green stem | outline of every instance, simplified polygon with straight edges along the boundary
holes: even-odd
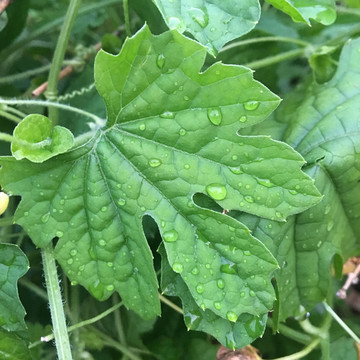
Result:
[[[358,344],[360,344],[360,340],[359,338],[348,326],[334,311],[324,300],[323,304],[326,310],[338,323]]]
[[[336,9],[338,13],[350,14],[353,15],[360,16],[360,9],[353,8],[349,8],[342,6],[337,6]]]
[[[259,60],[254,61],[246,64],[244,66],[254,69],[258,69],[264,67],[274,64],[303,55],[305,52],[305,48],[300,48],[302,49],[297,49],[285,52],[272,56]]]
[[[62,298],[55,261],[52,243],[51,241],[47,246],[42,249],[42,255],[46,286],[48,295],[51,315],[53,326],[54,336],[59,360],[71,360],[72,357],[69,338],[66,326],[66,321],[63,307]]]
[[[303,329],[305,331],[309,334],[324,339],[327,337],[327,333],[322,330],[324,329],[320,328],[316,327],[317,326],[312,325],[308,318],[304,320],[299,322],[300,325]]]
[[[71,0],[69,5],[61,31],[57,43],[52,61],[48,79],[47,89],[45,93],[45,97],[49,100],[56,100],[58,93],[58,88],[59,75],[65,55],[66,50],[72,28],[78,12],[80,6],[81,0]],[[49,107],[49,117],[53,122],[54,125],[56,125],[58,121],[58,112],[57,108]]]
[[[28,115],[19,110],[12,107],[11,107],[5,105],[3,109],[5,111],[9,113],[11,113],[17,115],[18,117],[22,119]]]
[[[237,47],[248,45],[256,43],[269,42],[282,42],[291,43],[306,47],[311,45],[311,44],[305,41],[298,39],[290,38],[286,37],[270,36],[268,37],[261,37],[244,40],[231,43],[228,45],[222,48],[223,49],[219,52],[221,53]]]
[[[128,0],[123,0],[123,6],[125,22],[126,29],[126,33],[129,38],[132,35],[130,25],[129,15]]]
[[[46,291],[45,291],[41,288],[32,282],[30,281],[25,277],[19,279],[19,283],[23,286],[27,288],[42,299],[47,302],[48,302],[49,299],[48,298]]]
[[[162,295],[160,293],[159,295],[160,301],[167,305],[176,311],[181,314],[183,314],[183,310],[175,304]]]
[[[271,360],[294,360],[301,359],[310,353],[311,351],[317,347],[320,342],[320,338],[316,338],[307,346],[302,350],[301,351],[287,356],[274,359]]]
[[[92,318],[83,321],[73,325],[67,328],[67,332],[69,333],[73,331],[82,327],[90,325],[100,320],[108,315],[123,305],[122,301],[98,315]],[[39,345],[43,342],[47,342],[53,340],[54,338],[54,334],[50,334],[40,338],[43,340],[35,342],[29,345],[29,348],[33,348]]]
[[[2,110],[0,110],[0,116],[4,116],[3,117],[16,123],[18,123],[23,119],[21,119],[14,115]]]
[[[67,105],[59,103],[40,100],[9,100],[0,98],[0,104],[17,105],[43,106],[50,107],[54,107],[68,111],[71,111],[79,114],[85,116],[94,120],[96,124],[101,125],[103,124],[103,120],[97,116],[89,112]]]
[[[0,141],[3,141],[10,142],[10,144],[13,140],[14,139],[12,135],[5,133],[0,132]]]
[[[120,309],[118,307],[114,313],[115,325],[118,335],[119,342],[126,347],[127,347],[127,343],[126,338],[123,327],[121,319]],[[118,301],[117,296],[115,293],[114,296],[112,298],[113,304],[117,303]],[[126,356],[121,360],[127,360]]]
[[[297,342],[302,344],[307,345],[312,341],[312,338],[308,335],[293,329],[283,324],[279,324],[279,332],[283,335]],[[267,323],[267,325],[271,327],[272,328],[274,327],[272,318],[268,318]]]
[[[0,84],[12,83],[12,82],[24,79],[27,79],[35,75],[40,74],[44,72],[46,72],[51,68],[51,64],[48,64],[43,66],[23,72],[22,73],[14,74],[2,77],[0,77]],[[69,65],[76,66],[81,65],[84,63],[80,61],[70,60],[72,61],[64,61],[63,60],[62,65]]]

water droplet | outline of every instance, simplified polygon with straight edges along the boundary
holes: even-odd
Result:
[[[121,198],[121,199],[118,200],[118,205],[120,206],[124,206],[126,204],[126,200]]]
[[[297,191],[295,190],[289,190],[289,193],[292,195],[297,195]]]
[[[104,205],[101,209],[102,212],[106,212],[108,208],[105,206]]]
[[[228,227],[229,231],[234,232],[235,232],[236,229],[234,227],[230,226]]]
[[[107,266],[111,268],[112,266],[113,268],[113,263],[111,262],[107,262]]]
[[[249,111],[253,111],[257,109],[259,106],[259,101],[249,101],[245,103],[244,104],[244,108]]]
[[[260,185],[270,188],[270,187],[274,187],[275,185],[268,179],[255,178],[259,185]]]
[[[175,242],[178,238],[178,232],[175,230],[170,230],[165,232],[164,231],[163,238],[165,242]]]
[[[224,200],[227,194],[227,192],[226,187],[220,184],[211,184],[206,187],[206,190],[209,196],[216,200]]]
[[[159,166],[163,163],[158,159],[157,159],[153,158],[155,159],[150,159],[148,163],[149,163],[150,166],[154,168]]]
[[[237,174],[242,174],[243,172],[240,167],[231,167],[229,168],[232,173]]]
[[[236,274],[236,271],[234,267],[234,264],[230,264],[226,263],[228,264],[224,264],[220,266],[220,271],[224,273],[233,275]]]
[[[253,203],[254,202],[254,198],[252,196],[248,195],[247,195],[243,198],[249,203]]]
[[[251,252],[249,250],[245,250],[244,253],[244,255],[249,256],[251,256]]]
[[[119,183],[115,186],[119,189],[121,189],[122,185]]]
[[[226,315],[227,319],[232,322],[236,322],[238,318],[237,314],[231,311],[228,311]]]
[[[185,164],[184,167],[186,169],[190,169],[190,165],[189,164]]]
[[[246,122],[247,120],[247,116],[244,115],[240,117],[239,121],[242,123]]]
[[[166,111],[160,115],[161,118],[170,119],[174,119],[175,117],[175,113],[170,111]]]
[[[276,217],[281,218],[283,217],[282,213],[278,211],[275,212]]]
[[[63,232],[59,230],[59,231],[56,232],[56,236],[59,238],[60,238],[65,234]]]
[[[197,275],[199,273],[199,269],[196,267],[194,267],[191,272],[193,275]]]
[[[165,221],[161,221],[161,227],[164,228],[165,228],[166,224],[166,222]]]
[[[146,125],[144,124],[140,124],[139,128],[142,132],[143,131],[146,129]]]
[[[196,285],[196,289],[197,293],[201,294],[203,293],[205,289],[204,284],[200,283]]]
[[[245,188],[249,190],[251,187],[248,183],[245,187]]]
[[[179,133],[182,137],[183,136],[186,134],[186,130],[184,129],[180,129]]]
[[[325,208],[325,215],[327,215],[331,210],[331,206],[329,205],[328,204]]]
[[[165,56],[163,54],[159,54],[156,59],[156,64],[159,69],[163,69],[163,68],[165,64]]]
[[[253,297],[255,296],[255,292],[252,290],[250,290],[249,294],[252,298]]]
[[[175,271],[173,272],[180,273],[183,271],[183,265],[180,263],[175,262],[172,267],[172,269]]]
[[[220,302],[214,302],[214,307],[219,310],[223,307],[222,306]]]
[[[237,160],[238,158],[238,156],[237,155],[233,155],[232,158],[232,160]]]
[[[41,220],[44,224],[45,223],[49,220],[50,214],[49,212],[45,214],[41,217]]]
[[[222,120],[222,116],[220,108],[209,108],[207,112],[208,119],[209,119],[211,123],[217,126],[220,125],[220,124]]]
[[[240,294],[240,297],[245,297],[245,292],[243,290]]]
[[[109,291],[113,291],[114,289],[114,285],[109,285],[105,288]]]
[[[225,287],[225,283],[223,279],[218,279],[217,284],[217,286],[221,289],[223,289]]]
[[[73,258],[72,260],[71,258],[67,260],[67,264],[71,265],[73,262]]]
[[[24,216],[28,216],[29,214],[30,213],[26,211],[25,213],[24,211]]]
[[[196,23],[200,25],[200,27],[204,28],[208,25],[209,21],[209,17],[207,13],[206,13],[202,10],[198,8],[191,8],[190,11],[189,11],[192,18]]]
[[[295,188],[296,190],[300,190],[300,185],[296,185]]]
[[[104,239],[100,239],[102,240],[99,240],[99,245],[103,247],[104,246],[106,245],[106,241]]]
[[[71,286],[75,286],[79,284],[78,283],[77,281],[71,281]]]
[[[283,261],[282,267],[285,268],[286,268],[288,264],[287,261]]]
[[[206,309],[206,307],[204,303],[203,302],[200,306],[200,307],[204,312]]]
[[[330,231],[331,231],[334,225],[334,223],[332,220],[328,222],[327,226],[327,230]]]
[[[179,18],[175,17],[168,17],[167,20],[168,25],[171,30],[175,29],[177,30],[181,33],[185,31],[186,30],[186,26]]]
[[[194,207],[194,203],[190,200],[187,204],[187,205],[189,208],[193,208]]]
[[[64,205],[65,204],[65,200],[63,199],[62,199],[58,202],[62,205]]]
[[[188,96],[184,96],[184,100],[187,101],[189,100],[189,97]]]

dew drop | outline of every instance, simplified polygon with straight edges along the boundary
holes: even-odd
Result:
[[[114,289],[114,285],[109,285],[105,288],[109,291],[113,291]]]
[[[73,262],[73,258],[72,260],[71,258],[67,260],[67,264],[71,265]]]
[[[243,290],[240,294],[240,297],[245,297],[245,292]]]
[[[156,59],[156,64],[159,69],[163,69],[163,68],[165,64],[165,56],[163,54],[159,54]]]
[[[217,284],[217,286],[221,289],[223,289],[225,287],[225,283],[223,279],[218,279]]]
[[[106,241],[104,239],[100,239],[102,240],[99,240],[99,245],[103,247],[104,246],[106,245]]]
[[[195,275],[199,274],[199,269],[196,267],[194,267],[191,272],[194,276]]]
[[[49,220],[50,214],[49,212],[45,214],[41,217],[41,220],[44,224],[45,223]]]
[[[243,198],[249,203],[253,203],[254,202],[254,198],[252,196],[248,195],[247,195]]]
[[[108,208],[105,206],[104,205],[101,209],[102,212],[106,212]]]
[[[111,262],[107,262],[107,266],[110,268],[113,267],[113,263]]]
[[[140,124],[139,128],[142,132],[143,131],[146,129],[146,125],[144,124]]]
[[[177,273],[179,273],[183,272],[183,265],[180,263],[175,262],[172,267],[173,271]]]
[[[62,199],[58,202],[62,205],[64,205],[65,204],[65,200],[63,199]]]
[[[208,25],[209,21],[209,17],[207,13],[206,13],[202,10],[198,8],[191,8],[190,10],[190,14],[192,18],[200,27],[204,28]]]
[[[24,216],[28,216],[29,214],[30,213],[26,211],[25,213],[24,211]]]
[[[211,123],[217,126],[220,125],[220,124],[222,120],[222,116],[220,108],[209,108],[207,112],[208,119],[209,119]]]
[[[59,238],[60,238],[65,234],[63,232],[59,230],[59,231],[56,232],[56,236]]]
[[[226,315],[227,319],[232,322],[236,322],[238,318],[237,314],[231,311],[228,311]]]
[[[179,133],[182,137],[183,136],[186,134],[186,130],[184,129],[180,129]]]
[[[163,238],[165,242],[175,242],[178,238],[178,232],[175,230],[170,230],[165,232],[164,231]]]
[[[255,292],[252,290],[250,290],[249,294],[252,298],[253,297],[255,296]]]
[[[205,289],[204,284],[200,283],[196,285],[196,289],[197,293],[201,294],[203,293]]]
[[[79,284],[78,283],[77,281],[71,281],[71,286],[75,286]]]
[[[222,200],[226,198],[227,192],[226,187],[220,184],[211,184],[206,187],[206,191],[210,197],[211,197],[216,200]]]
[[[241,116],[239,120],[241,123],[245,123],[247,120],[247,116],[243,115],[244,116]]]
[[[153,158],[155,159],[150,159],[149,161],[149,165],[154,168],[159,166],[163,163],[158,159]]]
[[[126,202],[125,200],[121,198],[121,199],[118,200],[118,204],[119,206],[123,206],[127,203]]]
[[[222,306],[220,302],[214,302],[214,307],[219,310],[223,307]]]
[[[184,167],[186,169],[190,169],[190,165],[189,164],[185,164]]]
[[[289,190],[289,193],[292,195],[297,195],[298,194],[296,190]]]
[[[334,225],[334,222],[333,221],[329,221],[327,225],[327,230],[330,231],[331,231]]]
[[[253,111],[257,109],[259,106],[259,102],[257,101],[249,101],[245,103],[244,104],[244,108],[249,111]]]
[[[244,255],[249,256],[251,256],[251,252],[249,250],[245,250],[244,253]]]
[[[230,226],[228,227],[229,231],[234,232],[235,232],[236,229],[234,227]]]
[[[281,218],[283,217],[282,213],[278,211],[275,212],[276,217]]]
[[[200,307],[204,312],[206,309],[206,307],[204,303],[203,302],[200,306]]]
[[[255,180],[259,183],[257,184],[270,188],[276,186],[268,179],[255,178],[257,179]]]
[[[160,115],[161,118],[170,119],[174,119],[175,117],[175,116],[174,112],[168,111],[166,111]]]
[[[240,167],[231,167],[229,168],[232,173],[237,174],[242,174],[243,172]]]
[[[238,158],[238,156],[237,155],[233,155],[232,158],[232,160],[237,160]]]
[[[184,100],[187,101],[189,100],[189,97],[188,96],[184,96]]]
[[[233,275],[236,274],[236,271],[234,267],[234,264],[224,264],[220,266],[220,271],[224,273]]]
[[[168,17],[167,20],[168,25],[171,30],[175,29],[177,30],[181,33],[185,31],[186,30],[186,26],[179,18],[175,17]]]

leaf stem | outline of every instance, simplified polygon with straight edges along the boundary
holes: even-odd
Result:
[[[58,93],[58,88],[59,75],[65,55],[66,50],[72,28],[78,12],[82,0],[71,0],[67,11],[63,25],[61,29],[60,33],[52,61],[48,79],[47,89],[45,93],[45,97],[49,100],[56,100]],[[58,108],[49,107],[49,117],[52,121],[55,126],[58,121]]]
[[[123,8],[125,21],[126,31],[127,36],[130,37],[132,35],[130,25],[129,15],[128,0],[123,0]]]
[[[55,342],[56,343],[57,353],[59,360],[71,360],[72,357],[69,338],[66,326],[66,321],[63,307],[62,298],[54,256],[52,241],[48,245],[43,248],[41,252],[42,254],[43,264],[46,286],[49,300],[50,310],[53,325]]]
[[[302,344],[307,345],[312,341],[312,338],[308,335],[293,329],[283,324],[279,324],[279,332],[283,335],[295,341]],[[272,328],[274,327],[272,318],[268,318],[267,323],[267,325],[271,327]]]
[[[50,107],[54,107],[68,111],[71,111],[87,117],[93,119],[97,125],[103,125],[103,119],[102,119],[95,115],[91,113],[75,107],[68,105],[55,102],[46,101],[42,100],[33,100],[29,99],[25,100],[9,100],[0,98],[0,104],[17,105],[43,106]]]
[[[118,307],[114,312],[115,325],[118,335],[118,339],[120,343],[127,347],[127,343],[126,338],[123,327],[121,319],[121,315]],[[117,303],[118,301],[118,299],[117,294],[114,294],[112,298],[113,304]],[[127,360],[126,356],[121,360]]]
[[[286,52],[285,52],[259,60],[257,60],[243,65],[245,66],[254,69],[258,69],[264,67],[293,58],[298,57],[304,54],[306,49],[302,48],[300,49],[291,50]]]
[[[316,338],[307,346],[302,350],[296,353],[286,356],[274,359],[271,360],[295,360],[300,359],[304,357],[317,347],[321,340],[320,338]]]
[[[282,42],[291,43],[306,47],[311,45],[310,43],[299,39],[289,38],[290,37],[273,36],[269,36],[267,37],[261,37],[243,40],[241,41],[233,42],[227,45],[221,49],[220,53],[224,52],[237,47],[253,44],[265,42]]]
[[[3,117],[16,123],[19,123],[22,119],[17,117],[17,116],[14,115],[0,109],[0,116],[4,116]]]
[[[183,315],[183,310],[175,304],[162,295],[160,293],[159,295],[160,301],[167,305],[173,309],[177,312]]]
[[[0,132],[0,141],[4,141],[9,142],[11,143],[13,140],[14,139],[12,135],[6,133]]]
[[[323,305],[326,310],[338,323],[354,340],[356,342],[359,344],[360,344],[360,340],[359,338],[348,326],[335,312],[324,300]]]
[[[19,279],[19,283],[23,286],[27,288],[42,299],[47,302],[48,302],[49,299],[48,298],[46,291],[45,291],[41,288],[32,282],[27,279],[27,278],[24,277]]]

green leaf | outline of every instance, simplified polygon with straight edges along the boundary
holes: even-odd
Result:
[[[190,32],[199,42],[205,46],[210,53],[215,56],[224,44],[247,33],[255,27],[260,17],[260,8],[258,0],[237,1],[225,0],[199,0],[195,2],[190,0],[176,0],[172,1],[164,0],[153,0],[159,9],[166,23],[170,29],[175,29],[182,33],[185,31]]]
[[[232,318],[233,312],[229,310],[228,315],[231,320],[222,318],[210,310],[197,305],[192,296],[184,281],[179,274],[174,273],[168,263],[163,246],[159,250],[162,257],[161,287],[166,295],[171,296],[177,296],[181,298],[184,314],[185,323],[189,330],[203,331],[213,336],[222,344],[227,347],[232,349],[241,348],[252,342],[263,334],[266,326],[267,313],[257,316],[253,316],[246,313],[242,314],[238,319]],[[248,283],[245,283],[243,289],[237,296],[243,297],[250,304],[252,300],[251,292],[251,288],[248,287]],[[222,301],[214,302],[216,308],[222,307]],[[223,291],[228,291],[225,287]]]
[[[11,360],[31,360],[32,358],[26,342],[15,334],[16,333],[6,331],[0,328],[0,355],[2,359]]]
[[[261,121],[277,106],[279,99],[261,84],[253,80],[251,71],[245,67],[216,64],[200,74],[206,52],[202,46],[174,31],[155,36],[145,27],[127,41],[118,57],[100,51],[95,66],[96,85],[107,106],[107,127],[99,131],[91,140],[68,153],[40,164],[5,157],[1,159],[1,180],[6,189],[23,197],[16,214],[16,221],[24,227],[38,247],[44,246],[55,236],[59,238],[56,248],[56,257],[72,281],[84,285],[97,299],[105,300],[117,289],[127,306],[146,318],[154,317],[160,310],[151,252],[142,231],[142,217],[147,214],[156,221],[164,241],[168,259],[174,271],[180,273],[196,302],[224,318],[230,309],[238,316],[245,312],[258,316],[271,309],[274,298],[270,277],[277,264],[270,252],[252,236],[247,228],[228,216],[195,206],[192,197],[195,193],[208,194],[226,209],[237,209],[280,221],[317,203],[321,197],[310,178],[300,170],[305,161],[286,144],[272,140],[268,137],[239,137],[237,129]],[[237,296],[248,281],[251,300]],[[220,310],[213,305],[219,301],[224,303]],[[223,293],[223,285],[228,289],[237,289]],[[294,195],[295,187],[300,190]]]
[[[311,26],[310,19],[312,19],[325,25],[329,25],[333,23],[336,19],[335,1],[331,0],[304,0],[265,0],[269,3],[292,17],[293,21],[298,22],[304,22]]]
[[[65,152],[73,146],[74,140],[72,133],[64,127],[58,126],[53,127],[51,120],[42,115],[32,114],[25,117],[16,127],[13,134],[14,138],[11,148],[13,156],[18,160],[26,158],[33,162],[42,162],[52,157]]]
[[[321,203],[299,215],[289,218],[286,224],[282,224],[244,215],[235,217],[251,228],[256,236],[271,250],[281,267],[276,276],[279,289],[280,309],[280,320],[308,311],[327,296],[331,280],[330,267],[336,255],[342,255],[345,259],[360,252],[359,230],[360,204],[359,200],[360,186],[360,158],[359,153],[360,143],[358,114],[360,110],[360,91],[357,85],[360,80],[360,39],[347,43],[342,52],[336,74],[330,81],[322,85],[314,84],[294,92],[277,114],[272,129],[282,130],[277,135],[298,150],[310,164],[305,171],[316,179],[316,185],[324,197]],[[270,127],[262,129],[258,127],[256,134],[269,133]]]
[[[17,332],[21,333],[27,330],[24,320],[25,310],[20,301],[17,288],[17,280],[21,277],[28,271],[29,267],[28,261],[25,255],[17,246],[9,244],[0,244],[0,327],[8,331]]]

